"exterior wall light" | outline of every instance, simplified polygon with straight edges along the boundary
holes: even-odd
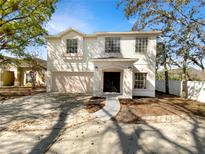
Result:
[[[132,70],[132,66],[129,66],[128,69]]]

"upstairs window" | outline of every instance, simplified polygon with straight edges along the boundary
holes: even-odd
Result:
[[[136,52],[138,52],[143,53],[141,52],[146,52],[147,50],[148,39],[146,38],[136,38],[136,45],[135,46]]]
[[[105,40],[105,52],[110,53],[119,53],[120,51],[120,38],[118,37],[106,37]]]
[[[134,88],[141,89],[146,89],[146,80],[147,76],[146,78],[147,74],[148,73],[135,73],[135,81]]]
[[[77,53],[78,49],[78,40],[76,39],[67,39],[67,51],[65,52],[70,53]]]

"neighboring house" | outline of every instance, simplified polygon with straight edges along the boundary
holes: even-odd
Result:
[[[156,38],[161,32],[157,31],[143,32],[99,32],[91,34],[84,34],[72,28],[52,36],[51,35],[47,36],[48,61],[47,66],[47,91],[67,92],[78,93],[91,93],[95,96],[101,96],[108,93],[119,93],[124,98],[132,98],[132,96],[146,96],[155,97],[155,72],[156,50]]]
[[[8,57],[5,58],[10,62],[3,62],[0,66],[0,86],[32,86],[31,74],[32,68],[31,64],[29,62],[23,61],[24,60]],[[37,58],[35,58],[36,64],[37,65],[39,65],[38,69],[35,71],[36,73],[34,77],[36,82],[35,81],[36,86],[45,86],[45,75],[47,63],[47,61]]]

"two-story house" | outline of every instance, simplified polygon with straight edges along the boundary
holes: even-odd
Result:
[[[155,97],[155,73],[156,51],[156,38],[161,32],[157,31],[143,32],[139,32],[135,31],[131,32],[98,32],[91,34],[84,34],[72,28],[55,35],[51,35],[47,36],[48,61],[47,66],[47,92],[55,91],[60,92],[83,93],[90,93],[94,96],[103,96],[104,94],[115,93],[119,93],[124,98],[132,98],[132,96],[146,96]]]

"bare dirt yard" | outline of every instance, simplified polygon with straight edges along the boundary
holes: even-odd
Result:
[[[24,96],[32,95],[40,93],[45,93],[46,91],[46,87],[37,87],[33,89],[32,87],[15,87],[9,86],[7,87],[0,87],[0,100],[4,100],[18,98]]]
[[[120,111],[114,119],[118,121],[118,122],[131,123],[142,121],[142,117],[149,116],[161,116],[170,115],[181,116],[183,115],[192,118],[205,119],[205,104],[195,101],[186,99],[171,95],[161,94],[163,93],[158,93],[155,98],[144,98],[124,99],[120,99],[121,108]]]
[[[85,102],[85,108],[89,113],[93,113],[101,109],[105,106],[105,97],[92,97],[88,100],[90,101]]]

